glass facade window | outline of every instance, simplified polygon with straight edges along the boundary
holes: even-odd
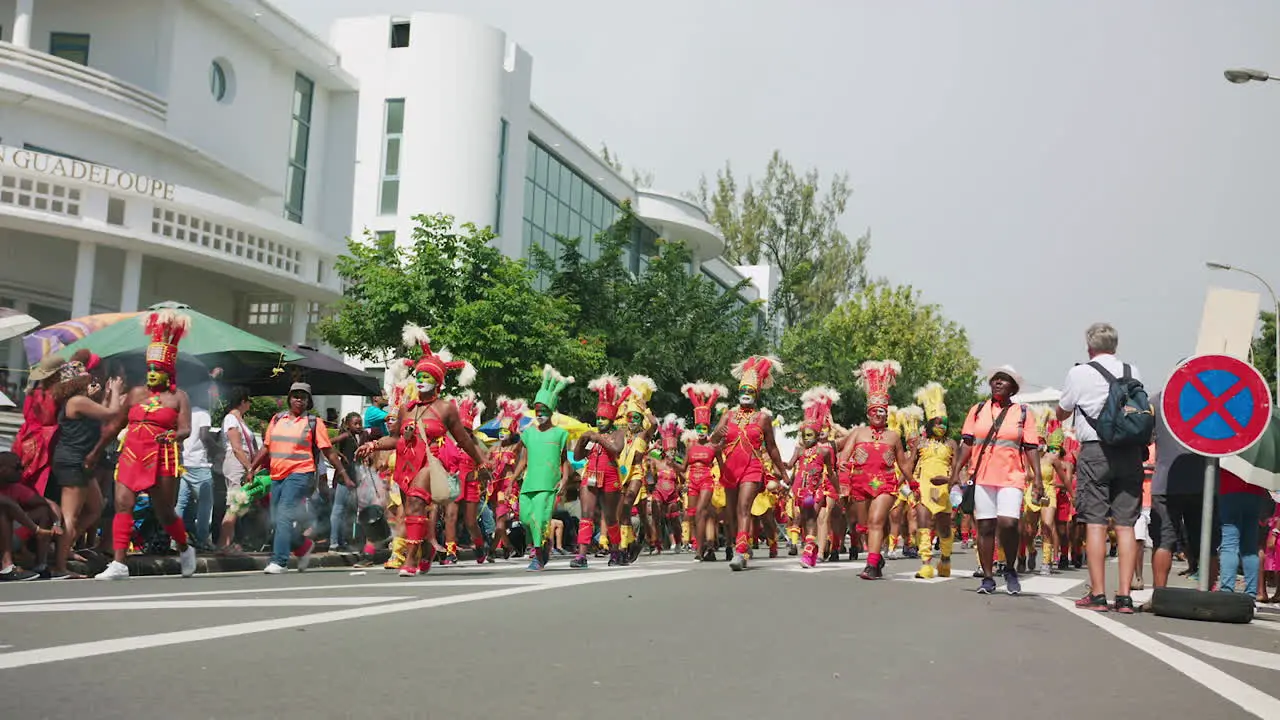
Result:
[[[498,158],[498,168],[495,219],[493,225],[493,232],[500,235],[502,231],[502,215],[505,196],[505,178],[507,149],[508,145],[509,123],[504,117],[500,122],[500,140]]]
[[[410,21],[396,21],[391,24],[390,47],[394,49],[408,47],[410,43]]]
[[[594,237],[612,226],[620,212],[620,204],[534,139],[528,138],[524,187],[523,247],[526,258],[535,245],[554,255],[560,254],[555,235],[581,239],[580,248],[586,258],[595,260],[600,253]],[[648,232],[650,246],[657,237],[649,228],[636,231],[640,236]],[[638,257],[631,257],[629,264],[634,271],[638,265]],[[633,240],[633,256],[636,246]]]
[[[294,222],[302,223],[311,118],[314,95],[314,83],[307,77],[297,73],[293,93],[291,135],[285,192],[285,217]]]
[[[50,36],[50,47],[49,54],[80,65],[88,66],[90,43],[90,34],[54,32]]]
[[[388,99],[385,105],[383,160],[379,198],[379,215],[395,215],[398,210],[399,183],[400,185],[399,167],[404,125],[404,99]]]

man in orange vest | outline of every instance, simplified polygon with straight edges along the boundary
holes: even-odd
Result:
[[[312,521],[306,509],[306,500],[314,491],[317,473],[318,454],[323,453],[342,482],[349,487],[355,487],[330,439],[324,424],[307,412],[313,407],[311,387],[308,383],[292,383],[289,395],[289,409],[273,418],[266,431],[263,446],[246,475],[252,478],[258,468],[266,467],[272,478],[271,507],[275,527],[271,562],[263,571],[268,574],[282,574],[286,572],[290,550],[298,558],[297,567],[299,572],[306,571],[314,544],[311,539],[302,537],[303,526],[310,527]]]

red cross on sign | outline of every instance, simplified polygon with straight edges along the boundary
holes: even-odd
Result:
[[[1270,424],[1272,400],[1269,384],[1253,366],[1228,355],[1205,355],[1190,358],[1177,367],[1164,387],[1159,408],[1162,421],[1176,440],[1192,452],[1209,457],[1222,457],[1237,454],[1256,444]]]

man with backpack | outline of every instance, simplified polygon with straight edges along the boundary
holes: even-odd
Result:
[[[275,528],[271,562],[263,571],[268,574],[282,574],[286,572],[290,550],[298,558],[297,567],[299,572],[306,571],[314,544],[311,539],[302,537],[303,530],[312,524],[305,502],[315,489],[319,454],[324,455],[342,482],[349,487],[354,486],[340,457],[333,447],[324,424],[308,412],[313,406],[311,387],[308,383],[297,382],[292,384],[288,398],[288,411],[275,415],[266,430],[263,447],[254,459],[246,477],[252,478],[258,468],[266,468],[271,475],[271,507]]]
[[[1154,431],[1154,414],[1137,369],[1115,357],[1119,337],[1113,325],[1097,322],[1085,332],[1090,362],[1076,365],[1068,372],[1056,414],[1061,421],[1072,417],[1075,433],[1081,445],[1076,463],[1077,481],[1075,504],[1077,519],[1085,524],[1090,591],[1076,603],[1079,608],[1104,612],[1111,609],[1128,615],[1135,612],[1130,593],[1138,555],[1134,527],[1142,511],[1143,462]],[[1108,520],[1114,523],[1118,546],[1119,580],[1113,604],[1108,604],[1105,586]]]

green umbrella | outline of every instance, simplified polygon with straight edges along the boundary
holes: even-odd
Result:
[[[223,381],[231,384],[249,381],[278,364],[301,360],[303,355],[175,302],[166,302],[151,306],[150,310],[176,309],[191,318],[190,328],[179,344],[180,354],[196,357],[206,368],[223,368]],[[86,348],[105,359],[118,359],[127,362],[143,358],[151,337],[143,329],[146,313],[138,317],[117,322],[93,333],[63,348],[59,353],[68,358],[79,349]]]
[[[1280,491],[1280,410],[1273,410],[1269,425],[1260,440],[1244,452],[1237,455],[1221,458],[1220,467],[1233,473],[1246,482],[1273,491]]]

